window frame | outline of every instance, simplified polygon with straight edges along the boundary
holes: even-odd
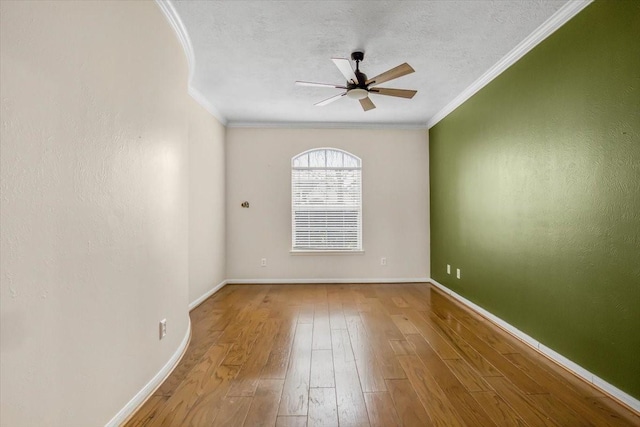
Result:
[[[291,158],[291,238],[290,254],[294,255],[353,255],[364,254],[363,243],[363,206],[362,191],[363,183],[362,178],[363,174],[362,159],[350,152],[338,148],[330,147],[317,147],[302,152],[295,155]],[[294,170],[354,170],[359,172],[358,187],[358,198],[359,202],[357,212],[357,248],[329,248],[325,249],[297,248],[294,246],[296,242],[296,230],[294,197],[295,193]],[[300,158],[311,153],[321,151],[325,151],[325,167],[311,166],[295,166],[295,161]],[[327,158],[326,151],[331,151],[340,153],[356,161],[356,166],[352,166],[330,167],[326,166]]]

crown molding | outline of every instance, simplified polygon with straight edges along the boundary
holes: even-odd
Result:
[[[426,125],[429,129],[434,126],[503,72],[525,55],[541,42],[566,23],[591,3],[594,0],[571,0],[562,7],[494,65],[442,109],[429,119]]]
[[[200,105],[208,112],[216,118],[221,124],[226,126],[228,123],[226,119],[213,104],[211,104],[207,98],[200,92],[196,89],[189,82],[188,91],[189,95]]]
[[[189,82],[191,81],[195,66],[195,59],[192,44],[189,36],[179,16],[170,0],[155,0],[157,5],[158,5],[171,26],[175,32],[187,58],[189,70]]]
[[[227,123],[227,127],[232,128],[253,128],[270,129],[274,128],[299,129],[377,129],[382,130],[386,129],[401,130],[427,130],[428,128],[424,123],[368,123],[346,122],[246,122],[232,121]]]
[[[221,124],[226,125],[227,121],[225,117],[220,113],[218,109],[213,106],[210,101],[195,88],[192,83],[195,70],[195,57],[193,47],[189,36],[184,25],[170,0],[155,0],[157,5],[159,6],[165,17],[173,29],[182,47],[187,59],[189,72],[188,81],[188,93],[195,101],[216,118]]]

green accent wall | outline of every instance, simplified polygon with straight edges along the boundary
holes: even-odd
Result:
[[[595,1],[430,130],[431,277],[635,398],[640,398],[640,1]],[[461,279],[455,279],[455,268],[461,268]],[[446,264],[451,264],[452,275],[446,273]]]

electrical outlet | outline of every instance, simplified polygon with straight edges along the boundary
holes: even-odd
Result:
[[[451,274],[451,267],[448,263],[447,266],[447,274]]]
[[[160,340],[164,338],[166,336],[167,330],[167,323],[166,319],[162,319],[159,324],[159,338]]]
[[[260,262],[261,267],[266,267],[267,265],[267,260],[266,258],[262,258],[261,260],[261,264]]]
[[[386,266],[387,264],[387,259],[384,257],[382,257],[380,263],[382,266]]]
[[[456,271],[456,275],[457,279],[460,279],[461,277],[461,270],[458,268]]]

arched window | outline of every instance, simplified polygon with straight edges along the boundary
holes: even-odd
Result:
[[[332,148],[319,148],[300,153],[292,158],[292,251],[362,251],[362,234],[361,159],[347,152]]]

